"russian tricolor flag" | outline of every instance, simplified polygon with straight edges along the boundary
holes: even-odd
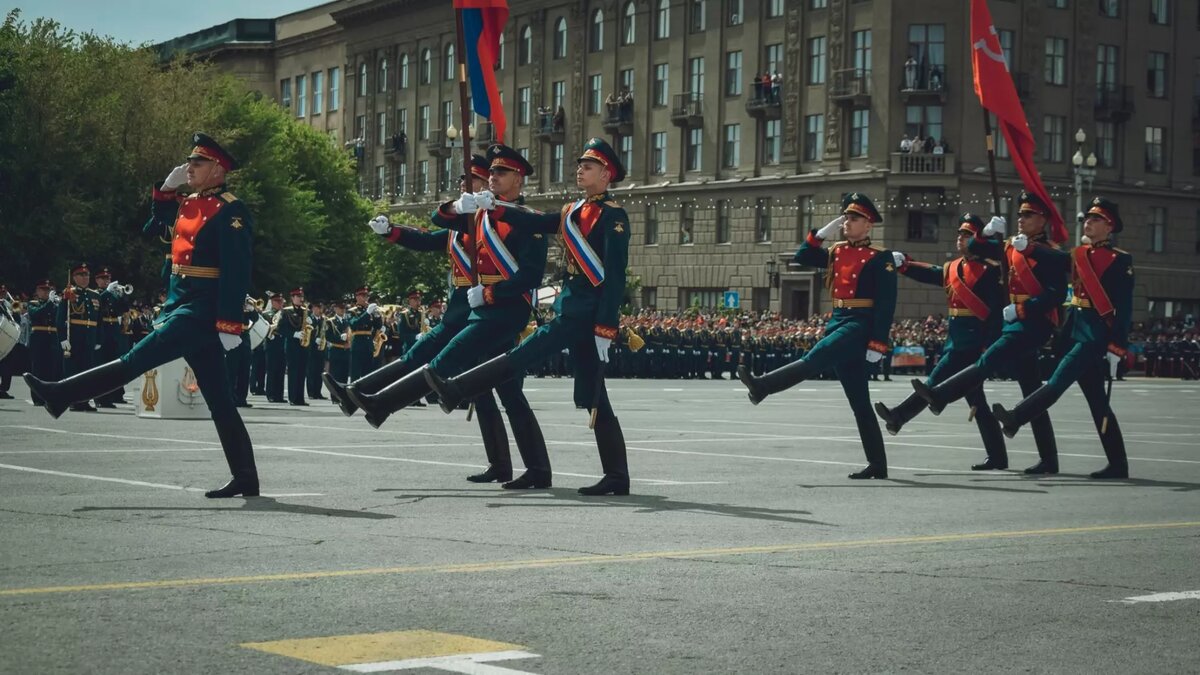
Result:
[[[475,113],[492,122],[496,141],[503,143],[506,121],[495,75],[495,68],[499,60],[500,36],[508,19],[509,11],[507,0],[453,0],[454,9],[461,10],[461,19],[465,41],[465,52],[464,59],[471,88],[472,104]]]

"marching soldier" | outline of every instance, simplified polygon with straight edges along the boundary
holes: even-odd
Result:
[[[249,285],[253,225],[248,208],[225,188],[225,173],[236,168],[235,160],[207,135],[196,133],[187,163],[176,168],[154,191],[152,218],[159,220],[158,231],[166,231],[174,223],[172,275],[169,294],[155,332],[118,359],[56,382],[47,382],[27,373],[26,380],[51,415],[57,419],[70,404],[106,394],[157,366],[182,357],[192,369],[219,436],[233,478],[224,487],[205,493],[210,498],[259,495],[259,484],[250,438],[234,404],[223,361],[223,353],[241,344],[243,302]],[[185,197],[175,191],[186,182],[195,193]]]
[[[547,244],[543,235],[511,226],[500,212],[477,209],[476,195],[464,193],[456,203],[443,205],[433,217],[433,223],[461,232],[456,236],[442,235],[449,245],[456,287],[464,277],[468,287],[464,294],[468,316],[456,332],[427,333],[403,359],[411,364],[410,372],[374,394],[363,394],[353,386],[348,393],[367,415],[369,422],[376,426],[394,412],[418,402],[431,388],[423,372],[432,369],[451,377],[512,346],[529,321],[533,291],[540,285],[546,262]],[[501,482],[504,489],[538,489],[552,487],[551,467],[540,428],[523,392],[523,374],[495,386],[513,428],[514,438],[528,470],[513,481],[507,438],[500,414],[487,387],[473,397],[489,463],[487,471],[468,478],[473,482]],[[517,152],[508,146],[494,145],[488,149],[489,185],[499,199],[519,203],[525,177],[533,174],[532,166]],[[416,351],[426,351],[425,342],[432,348],[443,343],[439,352],[430,357],[425,368],[413,358]],[[419,238],[404,227],[398,236],[400,243]],[[448,410],[452,410],[464,399],[458,398]],[[441,340],[442,334],[450,337],[444,344]],[[441,326],[450,325],[449,315]],[[482,194],[491,199],[491,191]]]
[[[380,309],[376,303],[368,301],[370,297],[370,289],[364,285],[355,291],[355,306],[350,312],[348,337],[350,342],[350,382],[355,381],[374,371],[374,340],[376,332],[383,329]]]
[[[586,196],[564,206],[559,214],[537,214],[512,208],[498,208],[486,216],[513,226],[515,232],[561,233],[567,256],[566,278],[556,304],[556,316],[509,352],[496,357],[460,375],[446,379],[436,362],[424,371],[429,384],[438,394],[444,411],[449,412],[463,399],[475,396],[499,384],[522,376],[533,366],[570,348],[574,371],[574,404],[590,409],[604,476],[597,484],[578,489],[582,495],[629,494],[629,480],[625,442],[604,385],[602,364],[608,360],[609,346],[618,335],[619,310],[624,298],[630,229],[627,213],[608,195],[609,186],[623,179],[625,172],[615,152],[603,139],[594,138],[587,143],[577,165],[576,182]],[[500,292],[483,292],[485,304],[495,304]],[[545,244],[540,247],[544,257]]]
[[[45,380],[60,379],[63,360],[56,317],[61,299],[53,289],[50,280],[43,280],[36,285],[35,297],[25,306],[30,325],[29,347],[30,355],[30,368],[35,377]],[[36,392],[31,392],[34,405],[42,406],[42,401]]]
[[[326,400],[321,392],[322,384],[322,378],[326,368],[326,347],[327,319],[324,314],[324,307],[321,301],[311,301],[309,307],[309,321],[311,328],[308,351],[308,361],[306,367],[306,379],[308,398],[316,400]]]
[[[322,374],[323,379],[331,378],[337,382],[345,382],[349,380],[349,366],[350,362],[349,343],[349,335],[350,327],[344,301],[338,300],[333,303],[334,314],[325,323],[325,340],[328,347],[327,359],[329,364],[328,374]],[[331,390],[331,398],[335,404],[339,403]]]
[[[239,345],[225,353],[225,362],[227,370],[227,375],[232,389],[235,406],[241,408],[249,408],[253,406],[248,401],[250,385],[251,354],[250,341],[250,329],[258,319],[259,315],[254,300],[251,296],[246,296],[242,310],[243,331],[240,336],[241,340]]]
[[[1052,335],[1059,322],[1059,310],[1065,298],[1069,256],[1049,240],[1046,232],[1050,210],[1036,195],[1023,191],[1019,201],[1019,233],[1006,244],[1005,252],[1008,268],[1008,289],[1010,303],[1001,310],[1004,324],[1000,336],[975,363],[935,386],[930,386],[920,379],[911,380],[915,391],[928,403],[930,411],[937,415],[949,404],[981,386],[987,377],[1012,367],[1024,396],[1031,396],[1042,384],[1036,364],[1040,349]],[[1057,450],[1049,415],[1044,411],[1032,418],[1032,427],[1040,459],[1036,465],[1025,469],[1025,474],[1056,474],[1058,470]]]
[[[264,355],[265,374],[264,381],[264,389],[268,402],[277,403],[284,403],[284,378],[286,370],[285,348],[286,338],[279,326],[283,316],[283,297],[281,293],[275,293],[270,295],[270,306],[264,313],[264,317],[270,321],[271,327],[265,340]]]
[[[830,368],[834,368],[853,411],[869,466],[848,476],[852,479],[886,479],[888,475],[884,444],[877,420],[871,409],[867,379],[867,364],[879,362],[890,349],[889,337],[895,309],[897,285],[893,256],[884,247],[872,244],[870,234],[873,225],[883,220],[870,198],[858,193],[852,193],[843,199],[843,215],[818,230],[812,230],[796,254],[795,260],[802,265],[827,268],[826,281],[832,296],[833,314],[824,337],[802,359],[756,378],[745,366],[739,368],[739,378],[747,386],[752,403],[757,404],[768,395],[785,390]],[[843,229],[846,239],[835,244],[827,251],[821,244]]]
[[[96,354],[97,363],[104,363],[119,358],[128,350],[122,320],[128,308],[129,299],[125,297],[125,290],[119,283],[111,280],[111,273],[108,268],[101,268],[95,276],[99,301],[97,335],[99,349]],[[117,403],[127,403],[124,398],[124,388],[119,388],[113,392],[96,400],[96,407],[101,408],[114,408]]]
[[[81,263],[72,269],[72,284],[63,292],[63,301],[58,308],[58,332],[61,337],[64,376],[70,377],[88,370],[93,363],[94,351],[100,347],[97,341],[97,326],[99,314],[99,296],[89,288],[90,272],[86,264]],[[93,412],[97,411],[86,400],[70,402],[70,409],[74,411]]]
[[[1117,204],[1099,196],[1093,200],[1084,223],[1084,243],[1074,249],[1071,255],[1074,263],[1074,293],[1064,332],[1074,342],[1048,381],[1026,397],[1010,411],[999,404],[994,405],[995,415],[1001,420],[1005,436],[1013,437],[1019,428],[1047,410],[1060,398],[1072,382],[1077,381],[1087,402],[1108,461],[1106,468],[1089,474],[1096,479],[1128,479],[1128,463],[1122,434],[1104,389],[1103,362],[1107,367],[1109,382],[1116,377],[1118,365],[1127,353],[1134,287],[1132,255],[1113,246],[1110,236],[1124,229]]]
[[[1007,300],[999,258],[1004,254],[1001,242],[991,234],[1002,235],[1005,224],[1003,218],[994,217],[986,227],[979,216],[967,213],[960,220],[956,247],[961,257],[944,266],[913,261],[899,252],[893,253],[899,272],[917,282],[944,287],[947,294],[949,327],[944,355],[926,381],[933,386],[975,362],[985,347],[995,341],[1000,331],[1002,309]],[[987,457],[983,463],[973,465],[972,470],[1002,470],[1008,467],[1006,448],[999,426],[989,408],[982,387],[965,395],[982,438]],[[897,435],[904,425],[928,406],[915,391],[896,407],[890,409],[880,401],[875,404],[875,409],[891,435]]]
[[[304,399],[305,389],[305,372],[308,355],[309,342],[312,336],[310,324],[308,320],[308,311],[304,306],[304,292],[302,288],[295,288],[290,293],[291,305],[280,312],[278,333],[284,337],[284,350],[287,374],[287,397],[289,405],[298,406],[308,406]]]
[[[425,321],[424,313],[421,309],[422,292],[418,290],[412,290],[407,294],[406,299],[407,306],[402,309],[395,318],[396,332],[400,342],[397,348],[400,354],[407,352],[413,346],[424,331]]]

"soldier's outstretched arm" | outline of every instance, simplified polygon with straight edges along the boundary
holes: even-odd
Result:
[[[439,227],[464,233],[470,233],[474,227],[474,214],[460,214],[455,211],[452,206],[453,202],[446,202],[441,205],[431,214],[430,219],[433,224]]]
[[[382,237],[388,241],[411,250],[425,252],[446,250],[447,242],[450,233],[450,229],[440,229],[430,232],[423,231],[417,228],[406,226],[393,226],[388,234]]]
[[[945,281],[944,277],[945,271],[943,266],[914,260],[905,256],[903,264],[899,265],[896,271],[917,282],[930,285],[943,286]]]
[[[561,219],[569,207],[565,207],[562,213],[549,212],[543,213],[520,209],[498,206],[493,211],[493,216],[515,227],[525,229],[544,234],[556,234],[559,230]]]

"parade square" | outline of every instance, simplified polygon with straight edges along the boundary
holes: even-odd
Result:
[[[1179,381],[1131,378],[1113,387],[1129,449],[1131,480],[1094,482],[1085,476],[1105,462],[1083,399],[1073,388],[1052,411],[1063,471],[1057,476],[1026,477],[1018,469],[1037,459],[1027,430],[1008,442],[1011,471],[971,472],[982,453],[964,403],[915,419],[898,437],[885,436],[891,474],[887,481],[847,481],[846,473],[861,466],[861,445],[836,382],[812,381],[751,407],[737,382],[613,381],[609,389],[630,434],[631,496],[584,499],[574,491],[598,476],[585,413],[570,405],[570,380],[530,378],[525,389],[544,429],[555,472],[554,489],[524,492],[465,482],[482,460],[478,435],[462,411],[447,419],[435,407],[405,410],[377,431],[325,404],[301,410],[256,401],[245,414],[263,475],[263,497],[214,503],[200,495],[224,462],[210,422],[136,419],[128,407],[91,414],[69,413],[57,422],[20,400],[0,402],[3,541],[0,615],[8,629],[2,672],[334,672],[332,667],[240,645],[422,630],[506,646],[460,650],[534,655],[474,665],[537,673],[628,673],[1026,670],[1068,672],[1101,662],[1108,672],[1183,672],[1195,666],[1197,506],[1200,472],[1194,418],[1200,386]],[[905,381],[871,383],[872,399],[892,401],[912,391]],[[1015,382],[989,381],[988,398],[1007,405],[1019,397]]]

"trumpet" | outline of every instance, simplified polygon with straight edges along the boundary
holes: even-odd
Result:
[[[373,339],[373,348],[372,357],[377,358],[380,354],[384,345],[389,340],[384,329],[378,330]]]
[[[119,287],[124,295],[132,295],[134,291],[134,287],[130,284],[126,284]]]

